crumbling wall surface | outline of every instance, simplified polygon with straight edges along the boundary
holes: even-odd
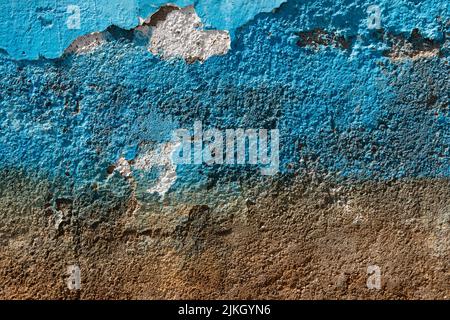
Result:
[[[0,2],[0,154],[0,298],[55,298],[80,299],[136,298],[151,299],[189,298],[346,299],[448,299],[450,295],[450,217],[449,4],[447,0],[369,0],[206,1],[71,1],[56,7],[53,1]],[[171,139],[180,128],[190,132],[200,123],[205,130],[269,129],[279,131],[279,166],[271,175],[262,174],[261,165],[204,164],[176,164],[173,157],[179,145]],[[69,4],[80,8],[79,28],[66,28],[76,9]]]

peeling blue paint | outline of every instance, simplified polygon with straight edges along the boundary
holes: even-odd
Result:
[[[30,1],[14,1],[0,2],[0,11],[2,16],[0,20],[0,46],[16,59],[36,59],[40,57],[59,58],[66,48],[78,37],[93,32],[105,30],[108,26],[115,25],[125,29],[135,28],[139,22],[138,17],[147,17],[157,11],[159,7],[168,2],[161,0],[63,0],[56,3],[48,0]],[[300,30],[308,30],[316,27],[337,29],[344,33],[354,33],[363,34],[367,33],[366,22],[367,14],[365,10],[374,3],[370,1],[338,0],[338,1],[323,0],[314,2],[302,1],[294,4],[299,7],[297,14],[301,21]],[[375,3],[381,8],[383,28],[389,31],[408,32],[418,27],[426,37],[433,38],[440,37],[439,24],[436,18],[440,17],[445,20],[449,13],[449,3],[441,0],[425,0],[421,1],[401,0],[390,1],[380,0]],[[233,36],[236,29],[244,25],[258,14],[272,11],[287,0],[261,0],[257,1],[237,0],[176,0],[169,2],[181,6],[194,5],[199,15],[207,27],[230,31]],[[72,5],[80,6],[80,29],[69,29],[67,22],[74,13],[67,8]]]
[[[257,1],[235,0],[224,1],[212,0],[177,0],[168,2],[160,0],[64,0],[55,2],[46,0],[30,1],[12,1],[0,2],[0,46],[16,59],[36,59],[41,56],[47,58],[57,58],[61,56],[66,48],[78,37],[89,33],[102,31],[112,25],[127,29],[131,29],[139,25],[139,17],[146,18],[157,11],[160,7],[168,3],[174,4],[182,7],[194,4],[207,27],[233,31],[251,19],[260,12],[266,12],[280,5],[284,0],[261,0]],[[78,6],[80,10],[80,20],[79,29],[67,24],[75,12],[68,6]]]
[[[282,174],[315,172],[337,179],[376,180],[383,179],[450,178],[449,52],[423,59],[394,62],[382,55],[386,44],[365,27],[367,1],[311,1],[290,1],[272,13],[260,13],[253,21],[244,24],[261,9],[255,5],[247,8],[245,13],[225,17],[218,1],[197,1],[196,8],[207,24],[219,28],[237,28],[232,49],[227,56],[211,58],[203,64],[186,65],[183,61],[165,62],[149,54],[145,47],[125,39],[114,40],[93,53],[54,60],[16,61],[5,55],[0,55],[2,79],[0,83],[0,168],[38,172],[48,178],[60,179],[80,187],[107,180],[106,168],[122,156],[130,160],[142,153],[142,144],[168,141],[174,128],[192,128],[194,121],[202,121],[206,127],[229,128],[277,128],[281,130]],[[2,23],[0,44],[15,58],[24,50],[26,58],[59,56],[64,48],[78,35],[115,24],[129,29],[136,24],[136,10],[132,2],[109,2],[83,2],[86,7],[97,5],[97,12],[81,30],[59,36],[50,29],[36,36],[41,25],[33,21],[29,38],[23,38],[25,30],[17,27],[17,18]],[[417,27],[422,35],[436,39],[445,47],[442,25],[449,21],[447,1],[429,0],[423,1],[382,1],[384,30],[404,37]],[[316,28],[341,31],[344,36],[359,38],[351,53],[324,45],[317,51],[296,46],[298,32]],[[196,185],[205,186],[214,177],[252,172],[253,168],[238,167],[234,168],[187,166],[178,168],[178,179],[173,189],[191,188]],[[31,11],[24,8],[31,3],[17,4],[24,11],[20,17],[29,23]],[[55,12],[54,24],[62,26],[62,10]],[[47,1],[32,4],[32,8],[47,6]],[[148,173],[142,181],[154,180],[154,173]],[[151,5],[140,6],[142,12],[151,12]],[[281,1],[272,1],[262,8],[277,6]]]

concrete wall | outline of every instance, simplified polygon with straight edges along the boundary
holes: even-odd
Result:
[[[0,3],[0,12],[0,210],[0,298],[315,298],[450,298],[450,209],[449,20],[448,0],[387,0],[221,1],[131,1],[60,1],[57,7],[49,0]],[[240,129],[273,130],[279,133],[279,166],[267,176],[263,164],[192,163],[183,165],[173,160],[180,144],[173,141],[173,133],[185,128],[191,135],[201,122],[203,132],[214,128],[221,132]],[[81,287],[68,285],[70,266],[79,266]],[[372,281],[379,271],[380,283]]]

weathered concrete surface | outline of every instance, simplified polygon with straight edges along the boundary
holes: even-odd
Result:
[[[69,204],[66,222],[57,232],[50,221],[52,213],[36,207],[19,215],[15,209],[2,210],[2,221],[6,222],[9,239],[4,239],[1,261],[2,297],[15,298],[71,298],[94,299],[123,298],[143,299],[192,298],[228,298],[337,299],[346,298],[449,299],[449,206],[450,186],[448,181],[436,182],[425,181],[368,183],[337,186],[333,183],[296,179],[264,187],[264,196],[249,186],[242,195],[245,199],[215,206],[184,204],[149,209],[137,215],[130,215],[131,202],[117,201],[117,206],[108,217],[98,217],[99,209],[94,201],[88,216],[78,217],[73,213],[80,203]],[[67,290],[65,268],[68,263],[77,263],[82,271],[82,289],[76,292]],[[381,265],[383,273],[382,290],[367,290],[367,265]],[[36,189],[26,190],[20,184],[3,194],[3,209],[5,200],[20,192],[32,199],[37,193]]]
[[[158,11],[160,7],[168,4],[185,7],[195,4],[196,10],[207,27],[223,30],[228,30],[232,33],[238,28],[262,12],[269,12],[286,0],[260,0],[256,1],[238,0],[197,0],[176,0],[172,1],[158,0],[62,0],[57,3],[47,0],[37,0],[35,1],[3,1],[0,5],[0,10],[2,17],[0,21],[0,30],[5,31],[0,34],[0,48],[5,50],[16,59],[36,59],[40,57],[55,58],[59,57],[71,43],[79,37],[90,33],[103,31],[112,25],[129,30],[138,26],[141,20],[146,18]],[[80,18],[80,23],[76,23],[76,18]]]
[[[367,30],[367,1],[311,1],[288,1],[270,13],[284,1],[268,1],[261,8],[244,1],[227,3],[230,9],[242,3],[240,15],[221,15],[227,7],[221,1],[199,1],[194,8],[206,27],[231,32],[231,49],[224,55],[190,59],[179,53],[166,62],[164,55],[148,52],[155,24],[150,15],[159,9],[140,3],[141,15],[118,10],[116,17],[111,0],[96,9],[124,22],[115,27],[94,16],[76,35],[85,37],[68,47],[76,37],[62,33],[61,44],[52,48],[51,23],[40,39],[29,47],[21,39],[14,42],[2,19],[0,44],[8,53],[0,53],[0,249],[0,298],[34,298],[101,299],[114,298],[353,298],[448,299],[450,295],[450,140],[448,38],[449,17],[447,1],[380,1],[383,29]],[[263,128],[280,130],[280,174],[268,177],[252,166],[173,165],[169,157],[174,147],[169,140],[174,129],[191,127],[198,120],[207,128]],[[81,290],[67,289],[67,265],[78,265],[81,270]],[[367,289],[367,268],[373,264],[381,269],[381,289]],[[178,1],[176,5],[187,7],[190,1]],[[16,54],[24,50],[29,61]],[[37,59],[40,54],[58,59]],[[164,15],[157,14],[157,21],[164,21]],[[151,18],[135,22],[137,16]],[[158,154],[163,161],[156,165]]]

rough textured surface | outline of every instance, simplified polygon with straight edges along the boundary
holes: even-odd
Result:
[[[227,53],[230,48],[230,37],[227,31],[201,30],[203,24],[192,6],[180,9],[176,8],[172,11],[168,12],[164,19],[156,22],[152,30],[149,51],[155,54],[166,60],[182,58],[191,63],[198,61],[204,61],[210,57],[216,55],[223,55]]]
[[[160,7],[165,5],[169,2],[162,0],[61,0],[56,3],[48,0],[38,0],[34,1],[3,1],[0,5],[0,10],[2,17],[0,21],[0,48],[5,50],[16,59],[37,59],[41,56],[48,58],[58,58],[71,43],[79,37],[95,32],[102,32],[112,25],[129,30],[138,26],[141,20],[146,18],[158,11]],[[261,12],[269,12],[286,0],[260,0],[256,1],[238,0],[174,0],[169,3],[181,7],[194,5],[202,21],[209,27],[233,32]],[[78,17],[80,23],[76,23]]]
[[[138,43],[143,44],[147,43],[148,48],[151,53],[165,60],[183,59],[188,63],[193,63],[197,61],[203,62],[209,58],[216,55],[224,55],[230,50],[231,40],[228,31],[210,30],[202,30],[203,26],[201,20],[192,6],[182,8],[172,5],[162,7],[159,11],[144,20],[142,20],[138,26],[129,30],[118,29],[117,27],[110,27],[102,32],[96,32],[77,38],[64,52],[64,54],[82,54],[95,50],[108,41],[113,41],[115,36],[126,37]]]
[[[31,35],[42,27],[34,24],[41,20],[46,27],[40,36],[25,40],[15,18],[1,19],[0,46],[8,51],[0,53],[0,242],[0,298],[63,298],[72,299],[143,298],[396,298],[450,298],[450,152],[448,0],[378,1],[382,11],[381,29],[367,29],[367,8],[371,1],[334,0],[276,1],[196,1],[195,9],[207,29],[228,30],[232,37],[231,48],[226,55],[209,57],[204,63],[188,63],[183,59],[165,60],[148,52],[155,20],[136,20],[156,13],[156,21],[164,22],[168,15],[157,10],[164,2],[86,1],[82,13],[91,16],[79,31],[55,32],[48,19],[31,21],[30,8],[47,8],[46,12],[62,12],[43,0],[38,4],[21,3],[23,21],[30,24]],[[191,128],[197,120],[206,128],[260,128],[280,130],[280,173],[263,177],[256,166],[175,165],[169,160],[174,147],[170,141],[174,129]],[[68,265],[79,265],[81,272],[81,290],[69,290],[66,283]],[[381,289],[367,289],[367,267],[374,264],[381,268]],[[83,37],[62,54],[77,37],[101,31],[101,47]],[[188,1],[174,1],[182,8],[193,4]],[[57,14],[52,25],[64,25]]]

